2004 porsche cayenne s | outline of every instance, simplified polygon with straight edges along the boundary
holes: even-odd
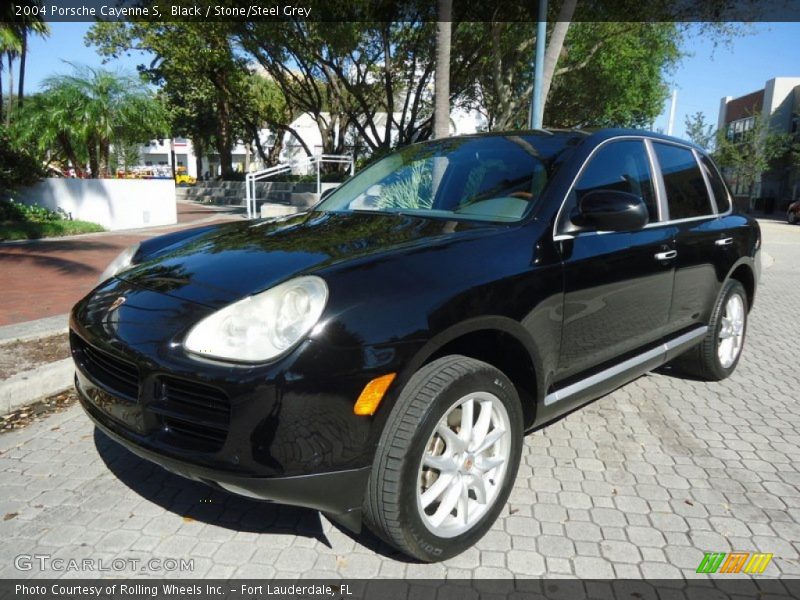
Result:
[[[365,523],[390,544],[421,561],[452,557],[477,541],[500,515],[516,477],[525,433],[675,358],[696,376],[715,381],[729,376],[739,362],[759,274],[760,230],[752,218],[732,212],[731,197],[718,171],[704,151],[680,140],[634,130],[609,130],[593,133],[553,130],[456,137],[408,146],[377,162],[340,186],[310,211],[283,218],[202,227],[152,238],[126,251],[109,266],[98,286],[74,307],[70,322],[77,387],[83,407],[101,430],[133,452],[173,472],[237,494],[313,508],[355,531]]]

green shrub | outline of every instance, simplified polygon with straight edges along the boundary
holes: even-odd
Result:
[[[43,170],[38,161],[22,149],[14,147],[4,127],[0,126],[0,197],[13,190],[34,184],[44,175]]]
[[[10,200],[0,200],[0,221],[34,222],[37,223],[57,221],[68,219],[68,215],[63,209],[59,208],[54,211],[36,204],[32,205],[21,204]]]

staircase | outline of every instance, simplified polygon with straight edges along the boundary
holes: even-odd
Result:
[[[264,181],[256,183],[257,214],[262,217],[270,217],[290,214],[304,210],[317,203],[318,197],[315,191],[316,187],[315,183],[297,183]],[[176,200],[181,201],[190,201],[219,206],[240,207],[246,210],[245,189],[245,183],[233,181],[210,181],[208,182],[198,182],[194,186],[176,187]]]
[[[198,182],[193,186],[176,186],[176,199],[179,201],[183,200],[223,206],[240,206],[244,207],[244,186],[243,182],[220,181],[221,182],[212,181],[214,182]]]

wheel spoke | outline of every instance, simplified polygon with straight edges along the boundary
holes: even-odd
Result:
[[[468,486],[462,483],[460,496],[458,502],[457,515],[462,524],[467,525],[469,522],[469,491]]]
[[[446,490],[439,506],[430,518],[432,526],[439,527],[450,514],[456,506],[460,498],[463,485],[460,479],[454,476]]]
[[[457,470],[457,467],[452,457],[443,455],[435,456],[426,453],[423,458],[423,465],[436,470],[442,473],[449,472],[453,472]]]
[[[504,429],[499,428],[495,428],[489,433],[485,437],[478,448],[475,449],[474,453],[479,454],[485,451],[490,448],[501,439],[506,432]]]
[[[493,457],[481,457],[479,461],[476,462],[476,467],[483,473],[488,472],[504,464],[505,458],[492,456]]]
[[[467,447],[472,437],[474,418],[474,400],[469,397],[461,406],[461,416],[459,437],[464,443]]]
[[[456,475],[449,473],[442,473],[429,489],[424,491],[421,496],[420,499],[423,509],[427,508],[430,504],[441,496],[449,487]]]
[[[469,487],[475,491],[476,498],[478,502],[482,504],[486,504],[487,500],[487,494],[485,482],[481,475],[473,475],[470,486]]]
[[[491,401],[483,401],[479,403],[480,412],[474,426],[471,447],[477,447],[482,443],[486,436],[491,425],[492,413],[492,405]]]
[[[451,452],[458,452],[466,449],[466,445],[462,439],[443,421],[437,425],[437,433],[444,439],[446,446],[450,448]]]

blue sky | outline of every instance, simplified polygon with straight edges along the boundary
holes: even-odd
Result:
[[[730,45],[722,45],[715,48],[712,41],[699,35],[692,35],[683,49],[691,55],[685,57],[670,78],[671,85],[678,90],[674,135],[683,136],[685,115],[701,111],[705,113],[707,122],[716,124],[720,97],[729,95],[734,97],[760,89],[768,79],[778,76],[800,76],[800,61],[799,56],[800,23],[759,23],[750,26],[752,34],[734,39]],[[50,23],[52,33],[48,39],[32,39],[26,74],[26,89],[34,92],[48,75],[68,72],[69,66],[62,61],[99,66],[101,61],[95,50],[84,46],[83,39],[90,23]],[[135,73],[136,65],[144,61],[140,53],[111,62],[110,68]],[[655,128],[666,130],[669,111],[668,100],[661,115],[655,121]]]

